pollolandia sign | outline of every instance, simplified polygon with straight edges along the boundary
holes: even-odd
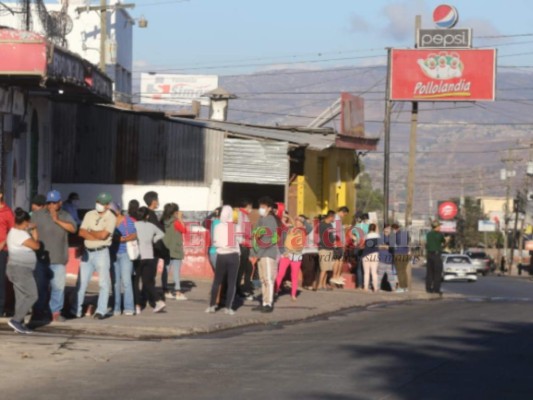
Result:
[[[453,220],[457,217],[459,208],[458,207],[457,203],[453,201],[443,201],[438,203],[438,215],[440,220],[448,221],[449,220]]]
[[[392,49],[390,64],[390,100],[395,101],[494,101],[495,97],[496,67],[496,49],[456,49],[443,51],[423,49]]]

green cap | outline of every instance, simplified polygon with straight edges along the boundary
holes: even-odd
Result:
[[[109,193],[105,192],[103,192],[99,194],[96,199],[97,202],[103,205],[107,205],[112,202],[112,197]]]

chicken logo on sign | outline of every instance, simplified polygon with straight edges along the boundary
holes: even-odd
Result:
[[[430,78],[434,79],[445,80],[462,77],[464,66],[457,52],[441,52],[438,54],[430,53],[426,59],[418,59],[418,64],[425,75]]]

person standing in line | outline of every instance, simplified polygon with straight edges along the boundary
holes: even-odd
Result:
[[[174,282],[174,290],[171,294],[174,296],[175,300],[182,301],[187,300],[187,298],[182,291],[180,279],[180,272],[183,260],[185,256],[184,251],[184,236],[187,232],[186,226],[183,220],[183,215],[177,204],[173,203],[165,204],[162,219],[165,226],[165,235],[163,241],[170,254],[170,261],[168,267],[172,271]]]
[[[251,277],[252,279],[253,266],[250,260],[251,236],[252,227],[250,220],[250,216],[253,206],[252,202],[246,199],[242,201],[241,206],[237,211],[237,217],[236,232],[240,250],[240,260],[239,269],[237,277],[237,295],[252,301],[254,292]]]
[[[135,226],[135,221],[129,216],[123,215],[120,204],[112,203],[110,208],[116,215],[116,221],[115,240],[118,240],[118,247],[116,247],[116,257],[114,263],[114,315],[117,316],[121,315],[123,310],[125,316],[133,316],[135,313],[134,307],[133,286],[132,280],[133,276],[133,261],[128,253],[127,242],[137,241],[137,232]],[[124,291],[124,306],[122,309],[122,291]]]
[[[393,249],[394,242],[391,242],[391,226],[387,224],[384,227],[384,228],[378,244],[379,250],[378,282],[378,285],[381,285],[383,280],[384,276],[387,275],[387,280],[389,284],[392,292],[396,290],[397,277],[394,271],[393,261],[394,259],[394,247]]]
[[[394,247],[394,264],[397,272],[398,280],[398,292],[406,292],[411,290],[411,263],[409,262],[410,256],[410,245],[409,247],[410,238],[407,230],[401,229],[397,223],[392,225],[393,232],[392,236],[395,240]]]
[[[365,238],[364,246],[361,254],[364,271],[364,290],[368,292],[370,289],[369,285],[370,281],[372,277],[372,286],[374,293],[379,290],[378,276],[379,258],[379,251],[378,244],[380,237],[377,231],[377,224],[369,224],[368,233]]]
[[[207,217],[206,226],[209,230],[210,236],[210,246],[208,250],[209,260],[214,273],[216,266],[216,260],[217,256],[216,249],[213,242],[214,238],[214,230],[220,222],[220,217],[221,207],[218,207],[212,212],[210,216]],[[207,226],[207,222],[209,222],[209,226]]]
[[[353,229],[352,230],[352,237],[354,241],[360,244],[364,244],[366,236],[369,232],[369,217],[368,213],[363,213],[357,220]],[[364,274],[363,270],[364,270],[362,262],[362,249],[356,247],[356,251],[358,256],[357,261],[356,273],[357,287],[361,289],[364,287],[363,282],[364,280],[363,276]]]
[[[318,286],[318,290],[332,290],[332,288],[327,285],[327,281],[328,273],[333,271],[335,243],[335,230],[332,225],[335,217],[335,213],[333,210],[329,210],[320,223],[319,228],[319,256],[320,274]]]
[[[79,217],[79,202],[80,198],[78,194],[78,193],[73,192],[71,193],[70,193],[66,201],[62,204],[63,210],[64,210],[69,213],[76,224],[76,228],[80,226],[81,222],[80,218]]]
[[[346,244],[346,237],[345,230],[343,224],[343,220],[349,213],[348,207],[344,206],[339,208],[337,213],[335,214],[335,218],[333,222],[333,227],[335,230],[335,246],[333,258],[334,262],[333,267],[333,275],[329,282],[342,286],[345,284],[345,280],[342,276],[342,272],[344,260],[344,252]]]
[[[236,314],[232,307],[237,288],[237,277],[240,260],[240,247],[237,240],[236,228],[233,222],[233,211],[231,206],[226,205],[222,207],[220,218],[220,223],[215,227],[213,241],[214,245],[217,250],[217,256],[214,280],[212,284],[209,307],[206,310],[207,313],[214,313],[216,310],[217,299],[219,288],[225,279],[227,279],[227,289],[225,301],[225,308],[224,312],[229,315]]]
[[[0,188],[0,318],[4,316],[5,310],[6,286],[6,271],[8,256],[7,240],[8,232],[14,227],[15,221],[13,213],[9,206],[4,202],[4,192]]]
[[[135,293],[136,313],[140,314],[145,305],[143,302],[147,301],[153,309],[154,314],[164,310],[166,306],[165,302],[159,298],[155,285],[158,259],[155,258],[153,245],[164,238],[165,233],[154,224],[149,221],[150,210],[146,207],[141,207],[138,211],[139,220],[135,224],[139,243],[140,257],[140,261],[136,267],[135,273],[142,279],[142,296],[139,291],[139,287],[135,285],[134,289]]]
[[[432,230],[427,234],[426,243],[427,264],[426,273],[426,293],[433,293],[442,294],[440,287],[442,278],[443,265],[441,257],[443,247],[446,241],[444,236],[440,231],[440,224],[437,220],[432,223]]]
[[[34,308],[38,318],[51,314],[52,322],[63,322],[65,317],[61,315],[63,310],[66,279],[66,267],[69,257],[68,251],[69,247],[67,235],[76,233],[77,227],[76,223],[69,213],[62,209],[62,198],[60,192],[53,190],[46,195],[46,208],[33,213],[31,219],[37,230],[44,247],[36,267],[36,278],[38,289],[39,299]],[[51,299],[47,305],[48,294]]]
[[[274,289],[274,284],[277,274],[277,262],[279,255],[278,241],[279,241],[278,223],[273,211],[274,201],[269,197],[264,197],[259,200],[259,211],[260,217],[253,235],[253,251],[251,256],[258,259],[258,269],[262,287],[262,304],[251,309],[254,311],[260,311],[264,313],[269,313],[273,311]]]
[[[37,299],[38,296],[36,283],[34,277],[34,271],[37,260],[35,252],[41,247],[37,231],[34,226],[30,225],[30,214],[19,208],[15,210],[14,227],[10,230],[7,236],[7,244],[9,251],[9,260],[7,266],[7,276],[13,284],[15,293],[15,312],[13,318],[8,321],[8,324],[16,333],[27,334],[32,332],[24,325],[24,319]]]
[[[298,282],[303,256],[303,250],[307,242],[307,235],[311,232],[306,230],[306,226],[301,218],[296,218],[294,226],[290,228],[284,241],[284,252],[279,263],[279,269],[276,281],[275,291],[279,294],[281,283],[289,266],[291,269],[291,299],[295,302],[298,288]]]
[[[95,271],[98,273],[99,283],[99,292],[97,308],[93,318],[101,320],[107,316],[109,296],[111,286],[110,271],[111,262],[109,248],[111,246],[113,234],[116,226],[116,218],[113,212],[109,210],[109,206],[112,201],[112,196],[108,193],[99,193],[96,199],[95,209],[86,214],[81,224],[79,231],[79,235],[84,239],[85,249],[80,266],[79,275],[79,284],[76,308],[74,313],[78,319],[82,316],[82,306],[84,302],[86,291],[92,276]]]
[[[46,204],[46,198],[45,196],[41,194],[37,194],[32,198],[30,216],[31,216],[37,211],[39,211],[45,208]]]
[[[127,212],[127,216],[135,222],[138,220],[138,211],[140,207],[139,201],[138,201],[134,199],[129,201],[128,206]]]
[[[302,287],[307,290],[316,290],[317,283],[319,272],[319,263],[317,241],[317,230],[318,222],[313,225],[309,222],[309,219],[304,215],[297,217],[301,220],[305,227],[307,234],[306,244],[302,252],[302,262],[301,266],[302,274]]]

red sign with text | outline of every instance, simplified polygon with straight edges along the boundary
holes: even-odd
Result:
[[[445,202],[440,202],[438,206],[438,214],[440,219],[443,220],[454,220],[458,213],[458,207],[456,203],[452,201],[443,201]]]
[[[397,101],[495,101],[496,66],[496,49],[457,49],[441,51],[435,49],[429,50],[392,49],[391,53],[390,72],[391,79],[390,88],[390,100]]]

